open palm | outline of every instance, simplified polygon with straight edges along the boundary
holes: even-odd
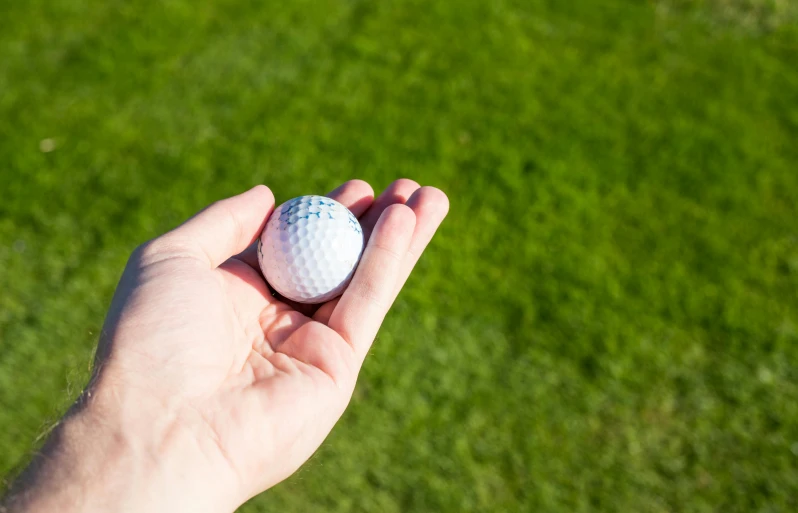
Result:
[[[272,193],[262,185],[238,196],[214,204],[173,231],[142,246],[133,254],[115,294],[98,352],[96,377],[92,388],[98,395],[133,396],[142,406],[137,417],[162,433],[180,433],[182,444],[196,444],[195,478],[219,489],[216,500],[236,505],[290,475],[319,447],[349,403],[359,369],[386,313],[448,209],[448,200],[440,190],[399,179],[374,201],[371,187],[363,181],[349,181],[329,194],[359,216],[368,240],[361,263],[343,296],[313,309],[274,298],[260,274],[253,245],[275,205]]]

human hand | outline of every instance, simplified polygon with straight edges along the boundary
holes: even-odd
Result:
[[[49,446],[52,462],[77,458],[68,472],[48,469],[49,462],[34,466],[26,495],[27,512],[57,501],[45,502],[48,482],[65,481],[70,494],[58,499],[60,511],[91,511],[112,508],[117,511],[232,511],[246,500],[286,478],[313,454],[338,420],[350,400],[360,368],[387,311],[448,210],[448,200],[440,190],[399,179],[374,201],[371,187],[363,181],[349,181],[329,194],[359,216],[368,242],[352,282],[342,296],[312,311],[287,305],[271,295],[259,272],[253,244],[274,207],[273,194],[263,185],[208,207],[178,228],[138,248],[131,257],[113,299],[98,349],[95,375],[79,406]],[[102,492],[113,487],[113,499]],[[94,470],[82,469],[81,458]]]

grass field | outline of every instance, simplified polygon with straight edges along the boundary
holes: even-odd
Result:
[[[365,366],[353,403],[325,445],[299,473],[242,508],[242,512],[469,511],[785,512],[798,510],[798,5],[788,0],[652,0],[340,1],[31,0],[0,3],[0,476],[13,477],[84,384],[104,312],[128,254],[137,244],[168,229],[213,200],[266,182],[280,201],[303,193],[321,193],[352,177],[367,179],[378,190],[402,175],[447,191],[452,204],[449,217],[391,313]]]

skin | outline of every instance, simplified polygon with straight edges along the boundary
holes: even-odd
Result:
[[[27,512],[228,512],[294,473],[319,447],[349,404],[361,366],[387,312],[447,212],[448,200],[440,190],[403,179],[395,182],[375,200],[370,186],[361,180],[347,182],[329,194],[359,216],[368,241],[356,274],[343,296],[319,307],[287,304],[272,296],[259,272],[254,244],[275,205],[272,193],[265,185],[213,204],[177,228],[139,247],[131,256],[112,301],[99,344],[93,380],[15,485],[0,511]]]

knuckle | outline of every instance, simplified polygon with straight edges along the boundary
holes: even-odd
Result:
[[[141,266],[151,265],[177,255],[186,253],[185,245],[172,237],[165,235],[146,242],[137,247],[131,255],[129,262],[134,265]]]
[[[384,243],[385,242],[376,241],[374,245],[375,250],[379,252],[383,258],[389,259],[385,264],[392,265],[400,262],[403,260],[405,252],[401,252],[391,245]]]
[[[214,202],[213,208],[221,213],[229,226],[229,230],[234,234],[235,240],[240,240],[244,233],[244,229],[242,221],[230,207],[230,204],[225,200]]]
[[[164,253],[164,244],[160,238],[156,238],[141,244],[136,248],[131,256],[131,260],[142,261],[149,261]]]

